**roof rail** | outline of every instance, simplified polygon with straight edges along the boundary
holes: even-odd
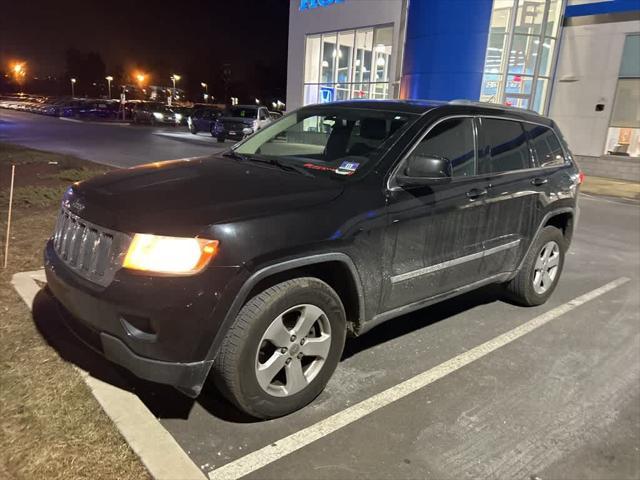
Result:
[[[485,108],[505,110],[517,112],[521,112],[523,111],[537,115],[541,115],[536,111],[531,109],[509,106],[501,104],[485,102],[468,100],[469,99],[455,99],[448,102],[449,104],[456,105],[464,105],[475,106]]]

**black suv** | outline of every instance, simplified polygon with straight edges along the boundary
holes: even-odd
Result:
[[[278,417],[303,407],[321,392],[339,362],[347,334],[359,335],[382,322],[490,283],[502,283],[506,294],[522,305],[540,305],[548,299],[558,282],[577,218],[576,203],[582,176],[554,122],[529,111],[466,102],[354,101],[305,107],[279,119],[221,155],[206,158],[165,162],[113,172],[72,186],[66,191],[54,235],[46,245],[45,262],[49,289],[64,307],[70,328],[110,360],[147,379],[172,385],[193,398],[198,395],[210,373],[221,391],[243,411],[260,418]]]

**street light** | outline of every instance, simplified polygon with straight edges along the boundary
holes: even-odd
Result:
[[[201,82],[201,85],[205,90],[204,96],[205,102],[209,103],[208,102],[208,84],[204,82]]]
[[[13,74],[14,78],[16,82],[21,83],[23,79],[24,79],[26,75],[26,71],[25,62],[17,62],[11,65],[11,70]]]
[[[255,102],[258,106],[260,104],[260,100],[257,98],[255,98]]]
[[[113,77],[111,76],[106,76],[105,78],[108,82],[108,96],[110,100],[111,98],[111,82],[113,81]]]
[[[75,91],[74,89],[76,81],[76,78],[71,78],[70,80],[71,84],[71,88],[72,98],[76,97],[75,96]]]
[[[145,74],[139,73],[136,76],[137,82],[138,80],[139,87],[142,87],[145,79]]]
[[[176,94],[176,82],[180,80],[181,78],[181,76],[176,74],[174,74],[170,77],[173,82],[173,95],[175,98]]]

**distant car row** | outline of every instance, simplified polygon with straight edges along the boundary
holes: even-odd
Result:
[[[87,116],[99,118],[106,118],[115,117],[118,111],[119,105],[117,101],[113,101],[94,99],[79,99],[67,97],[54,97],[26,96],[23,95],[19,96],[12,96],[0,97],[0,108],[10,109],[60,117],[72,117]]]
[[[119,101],[113,100],[105,100],[31,96],[14,96],[0,97],[0,108],[10,109],[59,117],[90,118],[108,120],[124,119],[134,124],[167,125],[176,126],[185,124],[193,135],[202,132],[209,133],[221,143],[227,139],[238,140],[259,130],[281,116],[280,112],[272,112],[260,105],[237,105],[224,109],[214,105],[198,104],[191,107],[171,106],[156,102],[134,100],[125,102],[124,111]]]

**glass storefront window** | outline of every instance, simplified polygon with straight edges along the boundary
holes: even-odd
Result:
[[[303,103],[308,104],[328,101],[367,98],[385,99],[390,97],[390,79],[393,55],[393,26],[382,26],[327,33],[320,35],[307,35],[306,42]]]
[[[558,0],[494,0],[480,99],[484,101],[507,104],[524,108],[532,108],[542,113],[546,110],[547,101],[548,78],[551,77],[562,2]]]
[[[631,34],[626,37],[619,73],[619,77],[616,92],[605,149],[605,154],[634,157],[640,157],[640,34]]]

